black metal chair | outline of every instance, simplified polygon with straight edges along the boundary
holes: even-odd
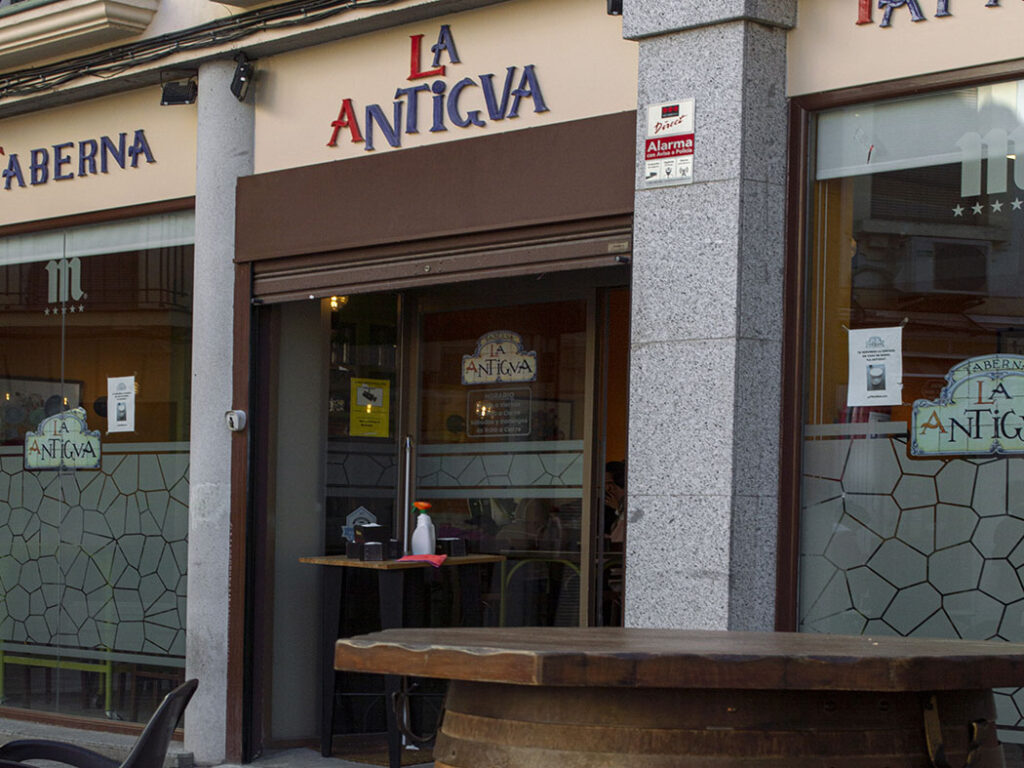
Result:
[[[198,685],[198,681],[194,679],[182,684],[167,694],[147,724],[129,755],[121,762],[73,744],[49,740],[29,739],[12,741],[0,746],[0,768],[27,768],[22,761],[33,760],[55,761],[79,768],[163,768],[167,752],[175,727]]]

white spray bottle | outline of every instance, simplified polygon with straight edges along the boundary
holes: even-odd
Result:
[[[417,524],[413,532],[411,541],[412,555],[435,554],[436,540],[435,530],[430,516],[425,511],[432,506],[427,502],[418,501],[413,504],[417,511]]]

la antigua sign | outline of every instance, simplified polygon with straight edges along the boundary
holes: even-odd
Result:
[[[946,384],[937,401],[917,400],[912,407],[910,454],[914,456],[979,456],[1024,454],[1024,356],[1011,354],[995,354],[968,359],[953,367],[946,375]]]
[[[25,434],[24,455],[24,467],[28,470],[75,470],[100,469],[102,452],[99,430],[88,430],[85,410],[79,407],[42,419],[35,432],[30,431]]]
[[[403,136],[419,134],[422,129],[432,133],[445,133],[452,127],[461,129],[486,128],[490,123],[515,119],[529,111],[540,114],[548,111],[535,64],[507,66],[503,74],[489,73],[455,79],[461,62],[451,25],[440,26],[435,42],[425,51],[424,34],[410,35],[409,72],[406,80],[414,85],[398,85],[390,102],[360,105],[352,98],[343,98],[336,118],[330,122],[329,147],[337,147],[340,140],[363,144],[365,152],[378,149],[378,135],[392,148],[401,148]]]

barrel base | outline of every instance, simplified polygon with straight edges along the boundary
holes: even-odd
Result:
[[[434,754],[436,768],[727,768],[926,768],[931,765],[926,742],[924,709],[933,695],[912,692],[774,691],[683,689],[586,688],[527,686],[451,681]],[[990,690],[963,690],[934,693],[945,756],[951,766],[967,764],[971,722],[982,721],[971,768],[1004,768],[1002,753],[995,736],[993,699]]]

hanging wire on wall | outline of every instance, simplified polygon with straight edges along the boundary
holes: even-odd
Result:
[[[0,99],[45,92],[80,78],[90,76],[104,78],[116,76],[132,69],[180,53],[223,45],[258,33],[314,24],[345,12],[395,4],[399,0],[297,0],[272,7],[244,13],[176,32],[147,39],[45,66],[21,70],[0,76]]]

